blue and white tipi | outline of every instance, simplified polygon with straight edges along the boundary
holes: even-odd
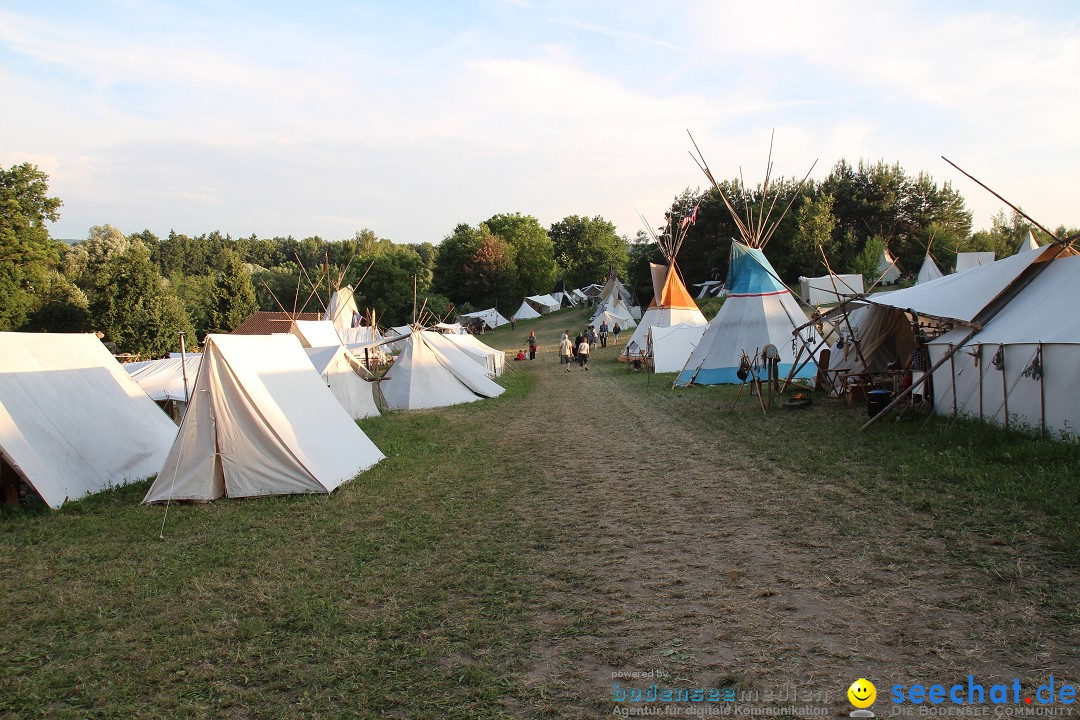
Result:
[[[729,294],[719,312],[710,323],[675,382],[679,385],[739,384],[743,382],[737,375],[744,354],[751,359],[767,345],[775,345],[779,352],[778,372],[781,379],[788,376],[802,343],[793,335],[794,329],[807,323],[807,318],[789,290],[777,277],[775,271],[760,249],[733,240],[727,282]],[[812,379],[817,370],[815,362],[807,362],[794,377]]]
[[[787,377],[795,364],[800,348],[811,341],[812,330],[803,330],[802,340],[794,334],[796,329],[806,324],[808,319],[789,289],[781,282],[762,250],[777,229],[802,187],[800,183],[778,219],[771,222],[770,215],[778,200],[779,189],[770,192],[771,159],[772,149],[770,144],[769,161],[761,194],[760,208],[752,208],[746,202],[747,218],[741,217],[699,154],[695,159],[725,203],[741,235],[741,242],[733,239],[726,285],[729,293],[719,312],[712,320],[675,381],[676,385],[741,384],[745,379],[737,376],[744,357],[760,369],[761,380],[767,379],[763,362],[754,362],[769,344],[778,349],[778,373],[780,378]],[[817,371],[816,363],[809,359],[795,374],[795,378],[813,379]]]

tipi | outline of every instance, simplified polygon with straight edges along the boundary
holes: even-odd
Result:
[[[928,251],[920,268],[915,284],[920,284],[934,280],[943,276],[943,274]]]
[[[636,355],[650,354],[649,337],[651,328],[663,329],[682,324],[689,326],[706,326],[708,322],[695,303],[679,274],[676,263],[676,257],[690,226],[696,219],[697,207],[691,214],[682,219],[678,230],[673,232],[670,225],[662,238],[654,235],[654,239],[669,265],[650,264],[654,295],[630,339],[620,354],[620,360],[625,360]],[[693,347],[684,343],[679,346],[686,348],[686,354],[676,369],[681,368]],[[653,333],[654,342],[669,335]],[[686,335],[674,335],[672,339]]]
[[[897,263],[897,259],[892,254],[887,247],[882,250],[882,256],[879,261],[878,273],[880,277],[880,283],[883,285],[889,285],[897,282],[901,276],[901,272]]]
[[[772,191],[770,180],[772,166],[770,145],[769,161],[761,194],[761,205],[756,212],[748,207],[746,217],[741,217],[700,156],[699,164],[723,200],[739,229],[741,241],[733,240],[726,284],[729,294],[721,309],[710,323],[676,380],[676,385],[703,384],[740,384],[744,379],[739,377],[744,358],[752,360],[768,345],[776,346],[778,353],[778,372],[781,377],[787,376],[793,368],[800,340],[792,338],[796,328],[806,324],[807,318],[791,292],[780,280],[762,251],[791,207],[790,201],[776,221],[770,219],[780,190]],[[811,360],[803,365],[793,377],[812,379],[817,371],[816,363]],[[802,187],[801,183],[792,196],[792,203]],[[803,337],[803,342],[810,342],[808,334]],[[760,377],[767,378],[763,367]]]

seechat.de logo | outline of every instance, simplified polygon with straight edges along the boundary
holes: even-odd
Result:
[[[875,717],[873,711],[868,709],[873,705],[876,698],[876,688],[872,683],[864,678],[860,678],[852,683],[847,692],[850,703],[858,709],[850,713],[850,717],[859,718],[868,718]]]

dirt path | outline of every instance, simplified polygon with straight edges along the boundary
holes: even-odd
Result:
[[[563,372],[549,356],[524,369],[537,375],[528,413],[516,417],[504,431],[511,447],[542,460],[543,478],[527,485],[518,504],[519,522],[534,538],[532,559],[543,571],[544,595],[535,612],[536,638],[513,715],[541,717],[604,717],[613,714],[612,683],[647,685],[649,680],[613,680],[613,672],[662,671],[661,685],[780,691],[793,685],[842,716],[851,710],[844,692],[861,675],[877,681],[880,712],[893,683],[952,684],[972,673],[984,683],[1039,679],[1054,672],[1078,680],[1077,636],[1060,637],[1047,632],[1055,624],[1041,614],[1039,598],[1046,582],[1029,558],[1018,558],[1019,576],[994,579],[979,567],[950,565],[929,520],[900,505],[863,508],[841,478],[807,480],[731,448],[721,433],[680,421],[677,393],[650,404],[629,390],[625,379],[609,370]]]

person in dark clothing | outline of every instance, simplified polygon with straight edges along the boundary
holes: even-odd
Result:
[[[529,348],[529,356],[530,360],[535,360],[537,349],[537,339],[535,335],[535,331],[530,331],[530,335],[525,341]]]

